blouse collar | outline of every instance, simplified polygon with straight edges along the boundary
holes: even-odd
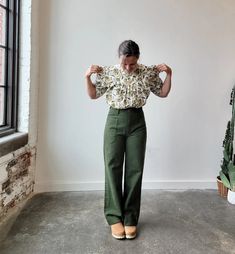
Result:
[[[134,75],[139,74],[140,64],[138,64],[136,70],[130,73],[129,73],[125,70],[122,68],[120,64],[117,65],[117,66],[119,70],[120,70],[122,74],[129,76],[133,76]]]

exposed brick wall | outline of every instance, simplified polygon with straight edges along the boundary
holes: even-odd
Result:
[[[7,156],[6,160],[4,160],[0,166],[0,172],[1,170],[0,179],[0,219],[5,216],[10,208],[15,206],[18,202],[27,197],[33,191],[34,181],[35,157],[35,149],[29,148],[31,147],[26,146],[14,152],[11,156]]]

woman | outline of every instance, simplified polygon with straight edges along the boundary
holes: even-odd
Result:
[[[104,152],[105,174],[105,195],[104,210],[106,219],[111,228],[112,236],[117,239],[132,239],[136,237],[137,231],[137,225],[140,211],[141,189],[145,152],[146,142],[146,128],[144,114],[142,108],[145,104],[148,97],[151,92],[160,97],[166,97],[170,91],[171,87],[171,78],[172,72],[170,67],[164,64],[148,67],[138,63],[140,53],[138,45],[134,41],[126,40],[120,44],[118,51],[119,55],[120,65],[102,67],[95,65],[90,66],[85,74],[86,80],[87,92],[91,99],[96,99],[106,93],[106,99],[110,107],[106,123],[104,134]],[[166,72],[166,77],[163,83],[159,76],[159,72]],[[124,189],[122,189],[123,167],[125,159],[124,178]],[[95,82],[91,81],[91,74],[97,74]]]

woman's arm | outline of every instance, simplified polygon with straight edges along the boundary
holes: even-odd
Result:
[[[96,99],[96,88],[94,84],[92,83],[91,79],[91,75],[95,73],[98,73],[102,71],[102,67],[101,67],[97,65],[91,65],[86,72],[85,76],[86,82],[87,92],[90,98],[92,99]]]
[[[163,83],[163,85],[161,91],[159,95],[159,97],[167,97],[171,89],[171,81],[172,71],[170,67],[165,64],[161,64],[156,66],[156,70],[160,72],[166,72],[166,77]]]

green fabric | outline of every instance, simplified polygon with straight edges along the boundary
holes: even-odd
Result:
[[[121,221],[127,226],[137,225],[140,213],[141,193],[141,189],[146,143],[146,134],[147,136],[144,114],[142,108],[118,109],[110,108],[107,119],[104,134],[104,151],[105,173],[105,190],[104,211],[106,219],[109,225],[111,225]],[[122,189],[122,179],[124,179],[124,189]],[[123,170],[123,166],[125,162],[124,173]]]

